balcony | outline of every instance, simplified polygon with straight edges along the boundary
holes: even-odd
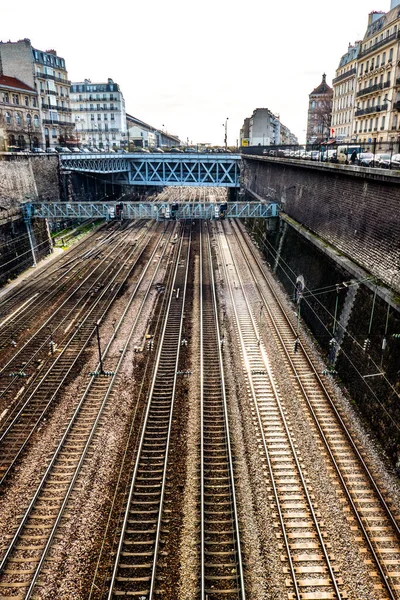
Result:
[[[390,82],[389,80],[383,83],[383,89],[386,89],[390,87]]]
[[[381,105],[377,105],[370,107],[365,108],[363,109],[359,109],[355,111],[355,117],[379,112],[387,110],[388,105],[387,104],[383,104]]]
[[[333,79],[333,84],[336,84],[342,81],[347,78],[356,74],[356,68],[353,68],[348,71],[344,73]]]
[[[380,83],[378,83],[363,89],[357,92],[356,97],[358,97],[366,95],[383,89],[383,85]]]
[[[60,123],[61,122],[57,119],[58,120],[52,119],[43,119],[42,122],[45,125],[59,125]]]
[[[71,81],[57,76],[38,72],[37,75],[38,78],[43,78],[48,80],[52,80],[65,85],[71,85]]]
[[[377,49],[382,47],[400,38],[400,31],[395,33],[394,33],[380,41],[363,51],[358,54],[358,60],[376,51]]]
[[[51,105],[44,103],[42,103],[41,108],[47,110],[52,110],[59,111],[67,113],[71,113],[72,111],[71,109],[67,107],[63,107]]]
[[[400,111],[400,100],[397,100],[393,105],[393,109],[399,111]]]

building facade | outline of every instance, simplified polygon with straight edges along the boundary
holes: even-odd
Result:
[[[158,142],[157,129],[146,123],[136,118],[131,115],[127,114],[126,117],[129,140],[129,145],[139,147],[153,149],[158,146]]]
[[[369,14],[367,31],[361,43],[358,59],[356,101],[356,105],[354,125],[354,139],[362,143],[399,142],[400,130],[399,112],[400,108],[400,70],[399,66],[400,54],[400,0],[393,0],[391,9],[388,13],[374,12]]]
[[[3,75],[0,72],[0,151],[6,151],[10,148],[18,147],[22,150],[30,150],[43,145],[42,130],[40,117],[38,95],[35,90],[16,78]]]
[[[279,116],[274,114],[268,108],[256,108],[250,118],[246,118],[240,131],[240,146],[263,146],[289,144],[298,144],[297,137],[285,126],[280,121]]]
[[[19,79],[37,93],[39,100],[39,108],[43,145],[50,147],[68,145],[73,139],[74,130],[71,119],[70,96],[70,83],[64,59],[58,56],[55,50],[42,51],[33,48],[29,39],[25,39],[17,42],[0,42],[0,62],[3,75]]]
[[[313,90],[309,96],[308,119],[307,124],[306,143],[319,143],[330,138],[330,130],[332,110],[333,89],[326,83],[326,75],[324,72],[320,85]]]
[[[106,83],[92,83],[88,78],[81,82],[71,83],[71,104],[73,121],[75,128],[78,144],[85,147],[104,149],[127,147],[128,143],[125,104],[123,95],[118,84],[109,78]]]
[[[336,71],[336,76],[333,80],[333,94],[332,115],[330,137],[339,142],[351,142],[354,138],[353,128],[355,99],[357,76],[357,60],[360,44],[362,42],[357,42],[353,45],[349,45],[348,50],[341,58],[339,65]]]

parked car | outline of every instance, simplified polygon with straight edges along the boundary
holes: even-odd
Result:
[[[321,160],[321,154],[323,154],[319,151],[314,150],[312,151],[311,152],[311,160],[313,161],[317,161]]]
[[[73,147],[69,149],[72,151],[70,152],[75,153],[80,153],[80,148],[78,147]]]
[[[391,160],[391,168],[394,169],[400,169],[400,154],[393,154]]]
[[[183,153],[183,150],[181,148],[175,147],[171,147],[173,148],[169,148],[171,149],[166,152],[175,153]]]
[[[374,166],[375,160],[375,156],[373,153],[367,152],[363,153],[363,152],[358,154],[356,161],[357,164],[361,166],[370,167]]]
[[[164,149],[163,151],[162,149],[158,147],[152,150],[154,151],[152,152],[157,153],[164,153]]]
[[[66,147],[56,147],[56,151],[59,153],[72,153],[70,149]]]
[[[391,154],[385,153],[381,153],[383,154],[376,154],[375,157],[374,163],[376,167],[383,168],[391,168]]]
[[[82,148],[79,150],[83,153],[91,153],[92,151],[88,148]]]
[[[57,152],[56,148],[52,147],[48,147],[47,149],[46,147],[46,153],[53,154],[57,154]]]

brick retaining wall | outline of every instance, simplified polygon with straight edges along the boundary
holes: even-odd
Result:
[[[349,257],[383,282],[400,292],[400,173],[348,166],[316,164],[261,157],[244,157],[244,167],[242,177],[242,185],[248,191],[252,191],[262,197],[278,200],[285,212]]]

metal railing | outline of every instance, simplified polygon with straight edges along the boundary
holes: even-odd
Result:
[[[377,49],[384,46],[389,43],[399,38],[400,38],[400,31],[390,35],[376,43],[371,46],[363,51],[359,52],[358,56],[358,60],[359,60],[365,56],[373,52]]]
[[[400,169],[400,164],[397,155],[400,155],[400,138],[396,141],[381,142],[372,139],[368,142],[334,142],[302,145],[268,146],[256,146],[242,147],[239,150],[244,159],[246,155],[253,156],[261,156],[265,158],[299,160],[330,163],[351,164],[358,166]],[[374,158],[370,158],[370,164],[366,164],[368,160],[361,163],[358,156],[365,153],[373,154]],[[376,155],[387,155],[385,161]],[[392,157],[396,155],[395,159],[392,166]],[[348,148],[346,155],[343,150],[346,147]],[[341,148],[339,156],[338,160],[338,149]],[[351,161],[354,150],[357,156],[354,155]],[[375,126],[374,131],[378,131]]]
[[[355,114],[356,117],[362,115],[385,111],[387,110],[388,106],[387,104],[383,104],[381,105],[377,105],[369,107],[367,107],[363,109],[356,109]]]
[[[355,67],[346,72],[333,79],[333,83],[334,85],[338,83],[351,76],[356,74],[356,69]]]

